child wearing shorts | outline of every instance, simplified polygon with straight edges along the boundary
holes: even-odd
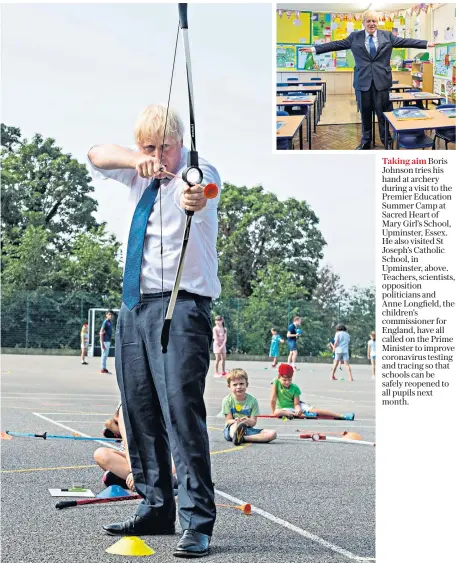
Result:
[[[222,404],[222,411],[226,420],[226,425],[224,431],[224,436],[227,441],[231,441],[234,445],[238,446],[243,442],[252,442],[265,443],[270,442],[277,437],[276,432],[272,430],[256,429],[257,415],[260,415],[258,401],[251,395],[245,392],[248,386],[248,374],[242,369],[231,369],[227,376],[227,385],[232,392],[224,398]]]
[[[336,380],[335,373],[339,362],[343,361],[348,373],[348,380],[352,382],[353,378],[351,368],[349,362],[349,351],[350,337],[344,324],[339,324],[336,328],[336,333],[334,339],[333,350],[335,353],[335,358],[331,373],[331,380]]]
[[[272,381],[270,402],[272,415],[277,416],[296,417],[300,418],[309,417],[309,418],[318,417],[340,420],[354,420],[356,414],[352,413],[340,414],[325,410],[315,408],[315,407],[300,400],[301,392],[300,388],[292,381],[294,371],[293,367],[287,364],[280,364],[278,368],[278,377]]]

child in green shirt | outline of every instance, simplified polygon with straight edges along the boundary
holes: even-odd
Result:
[[[227,376],[227,384],[232,392],[224,398],[222,404],[222,412],[225,416],[226,424],[224,431],[224,436],[226,440],[231,441],[237,446],[244,442],[251,442],[266,443],[274,440],[277,436],[276,432],[272,430],[256,429],[257,415],[260,414],[258,402],[253,396],[245,392],[248,386],[248,374],[242,369],[231,369]]]
[[[272,415],[303,418],[305,416],[311,417],[314,415],[317,417],[340,420],[354,420],[356,414],[352,413],[339,414],[329,411],[317,409],[312,405],[305,403],[300,400],[301,392],[300,388],[292,382],[294,372],[294,368],[288,364],[280,364],[278,367],[278,377],[272,381],[270,402]]]

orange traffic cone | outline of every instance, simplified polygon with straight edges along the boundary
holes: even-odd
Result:
[[[240,510],[246,515],[251,515],[251,504],[235,505],[221,504],[217,504],[215,505],[219,507],[223,507],[234,508]]]

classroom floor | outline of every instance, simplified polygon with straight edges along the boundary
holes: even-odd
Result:
[[[350,94],[344,94],[340,95],[328,95],[318,126],[342,124],[361,124],[361,116],[357,109],[356,99],[354,95]]]

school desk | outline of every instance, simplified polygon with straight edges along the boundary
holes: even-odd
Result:
[[[286,108],[296,106],[310,106],[314,104],[314,101],[310,99],[302,100],[289,101],[285,100],[285,97],[281,96],[277,96],[276,101],[276,106],[282,106]],[[312,140],[311,121],[310,117],[312,113],[309,111],[306,116],[307,124],[307,137],[309,145],[309,151],[312,147]]]
[[[424,92],[422,96],[415,96],[413,92],[400,92],[393,95],[397,98],[393,99],[390,94],[390,100],[392,103],[408,101],[410,102],[419,100],[426,102],[426,109],[428,109],[428,101],[440,101],[441,99],[445,99],[444,96],[432,93]],[[373,129],[372,134],[373,144],[375,145],[376,118],[375,111],[373,114],[373,118],[372,123]]]
[[[277,87],[277,95],[286,94],[297,92],[311,93],[317,97],[317,103],[318,107],[316,112],[315,110],[315,123],[318,123],[319,117],[322,113],[323,95],[323,86],[297,86]]]
[[[323,88],[323,105],[324,107],[327,97],[327,89],[326,80],[322,79],[318,80],[314,80],[310,79],[309,80],[299,81],[292,81],[288,82],[286,79],[284,82],[277,82],[277,88],[284,84],[288,83],[288,85],[293,86],[299,86],[312,83],[315,85],[324,87]]]
[[[303,115],[299,115],[295,116],[277,116],[277,124],[276,139],[287,139],[289,143],[289,150],[293,150],[293,139],[298,132],[299,134],[299,144],[300,150],[303,150],[303,123],[305,116]],[[283,124],[280,126],[278,125]]]
[[[420,110],[431,118],[425,119],[413,119],[401,120],[396,118],[392,112],[385,112],[385,151],[388,147],[388,134],[390,125],[397,138],[395,143],[393,143],[393,149],[398,151],[398,142],[399,132],[414,130],[420,132],[427,130],[445,127],[456,127],[456,118],[449,118],[436,109],[437,110]]]
[[[393,84],[390,88],[390,90],[397,91],[401,92],[399,91],[415,88],[410,84],[399,83],[397,84]]]

